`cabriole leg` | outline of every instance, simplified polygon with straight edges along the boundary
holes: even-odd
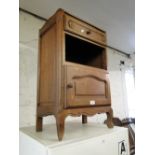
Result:
[[[57,132],[58,138],[60,142],[62,139],[63,139],[65,127],[65,116],[64,116],[60,114],[59,114],[55,116],[56,118]]]

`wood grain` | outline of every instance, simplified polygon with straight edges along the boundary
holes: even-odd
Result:
[[[104,45],[106,42],[106,32],[99,29],[92,25],[69,14],[60,8],[44,25],[40,30],[39,37],[38,71],[38,87],[37,100],[36,123],[36,131],[42,131],[43,127],[43,117],[49,115],[54,115],[56,120],[58,138],[60,141],[63,139],[65,127],[65,118],[68,116],[82,116],[82,123],[87,123],[87,117],[92,116],[99,113],[107,113],[107,125],[109,128],[113,127],[112,121],[113,113],[111,106],[110,86],[107,68],[107,53],[106,48]],[[78,46],[83,48],[76,48],[71,40],[67,44],[66,35],[70,35],[81,40],[78,42]],[[74,54],[71,53],[76,51],[76,58],[73,59]],[[66,59],[67,51],[70,62]],[[98,55],[94,54],[94,52],[98,49]],[[84,34],[81,34],[81,29],[84,29]],[[85,57],[87,61],[84,60],[84,58],[79,58],[79,56]],[[67,23],[71,20],[71,26]],[[87,53],[83,54],[82,52],[85,52],[87,49]],[[89,46],[93,48],[85,48]],[[73,39],[72,37],[69,39]]]

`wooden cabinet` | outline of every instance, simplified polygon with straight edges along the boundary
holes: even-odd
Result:
[[[107,124],[108,128],[113,127],[112,120],[112,114],[110,90],[108,74],[107,67],[107,53],[105,45],[106,45],[106,32],[95,27],[89,24],[84,21],[73,16],[61,9],[59,9],[45,24],[40,30],[39,37],[39,47],[38,70],[38,85],[37,108],[36,131],[42,131],[43,121],[43,117],[49,115],[54,115],[56,119],[57,131],[59,140],[62,140],[64,133],[65,119],[68,115],[75,116],[82,116],[82,123],[87,123],[87,116],[94,115],[98,113],[107,113]]]

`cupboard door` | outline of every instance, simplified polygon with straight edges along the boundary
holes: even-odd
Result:
[[[66,74],[67,78],[66,82],[66,96],[67,94],[66,103],[66,107],[70,107],[89,106],[109,105],[111,104],[110,92],[109,83],[106,71],[99,69],[90,69],[90,67],[85,67],[67,66]]]

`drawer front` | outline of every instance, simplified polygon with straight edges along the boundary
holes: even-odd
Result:
[[[111,104],[110,93],[109,83],[107,75],[104,71],[100,70],[91,70],[90,68],[88,69],[87,67],[83,67],[67,66],[66,73],[66,96],[67,94],[66,101],[66,107],[88,106],[107,105]]]
[[[65,15],[65,30],[72,32],[76,34],[84,37],[88,39],[96,42],[101,44],[105,44],[106,42],[106,37],[105,33],[100,31],[93,27],[87,24],[72,17],[67,15]]]

